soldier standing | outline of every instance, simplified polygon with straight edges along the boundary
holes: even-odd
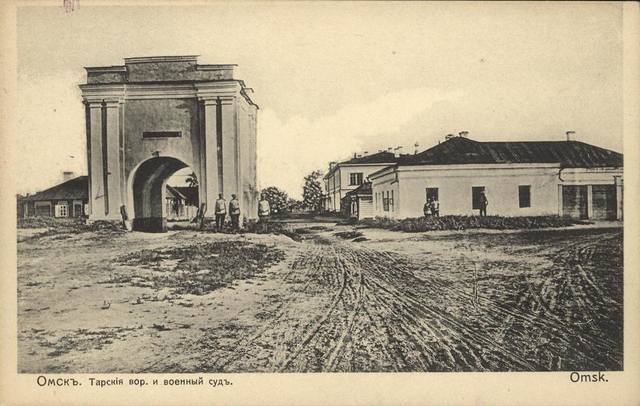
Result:
[[[235,231],[239,230],[240,203],[237,198],[235,194],[232,194],[232,199],[229,204],[229,210],[231,218],[232,225],[232,229]]]
[[[429,217],[432,213],[432,206],[431,199],[427,199],[429,200],[424,204],[423,211],[425,217]]]
[[[216,228],[219,232],[224,225],[226,214],[226,202],[224,198],[223,199],[223,194],[219,194],[215,204],[215,214]]]
[[[268,232],[268,222],[270,214],[270,207],[269,203],[264,196],[261,196],[261,200],[259,201],[258,208],[258,214],[261,232]]]

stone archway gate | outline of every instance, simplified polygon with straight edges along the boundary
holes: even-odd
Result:
[[[173,158],[193,168],[199,182],[199,200],[206,205],[208,218],[213,216],[214,201],[221,192],[229,202],[231,194],[236,194],[241,202],[242,218],[255,218],[257,202],[256,177],[256,119],[258,107],[248,95],[253,92],[242,81],[234,78],[234,65],[199,65],[196,56],[125,58],[123,66],[87,67],[87,83],[80,85],[85,106],[88,172],[89,178],[89,220],[120,220],[122,205],[135,224],[135,200],[133,185],[137,169],[147,160],[160,157]]]

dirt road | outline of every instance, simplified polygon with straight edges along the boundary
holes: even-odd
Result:
[[[545,231],[521,233],[454,233],[409,234],[367,229],[357,243],[334,235],[351,228],[302,224],[303,241],[297,242],[283,236],[257,235],[235,236],[183,232],[152,236],[135,233],[102,240],[99,246],[87,243],[87,237],[59,240],[44,238],[19,242],[19,369],[23,371],[115,372],[378,371],[520,371],[543,370],[620,370],[622,366],[622,229]],[[177,246],[194,246],[230,240],[280,251],[279,262],[234,277],[234,282],[201,294],[179,293],[172,284],[177,271],[198,276],[201,269],[187,269],[169,255],[133,265],[122,262],[122,256],[145,250],[164,252]]]

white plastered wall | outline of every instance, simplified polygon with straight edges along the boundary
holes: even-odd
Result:
[[[423,215],[423,207],[426,201],[426,187],[436,187],[439,191],[440,215],[468,215],[479,214],[478,210],[472,210],[472,186],[484,186],[489,203],[487,210],[487,215],[517,216],[554,215],[559,214],[560,201],[558,184],[615,184],[614,176],[622,176],[622,168],[568,169],[561,170],[558,164],[495,164],[483,165],[407,166],[374,179],[372,185],[374,200],[374,212],[376,216],[396,218],[419,217]],[[394,189],[394,212],[383,212],[380,196],[376,205],[376,194]],[[531,207],[519,208],[519,185],[530,185]]]

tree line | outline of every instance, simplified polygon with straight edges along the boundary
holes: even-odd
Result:
[[[322,171],[316,170],[304,177],[302,200],[290,198],[286,192],[274,186],[264,188],[261,192],[261,196],[266,199],[269,203],[273,214],[306,211],[316,213],[322,211]]]

